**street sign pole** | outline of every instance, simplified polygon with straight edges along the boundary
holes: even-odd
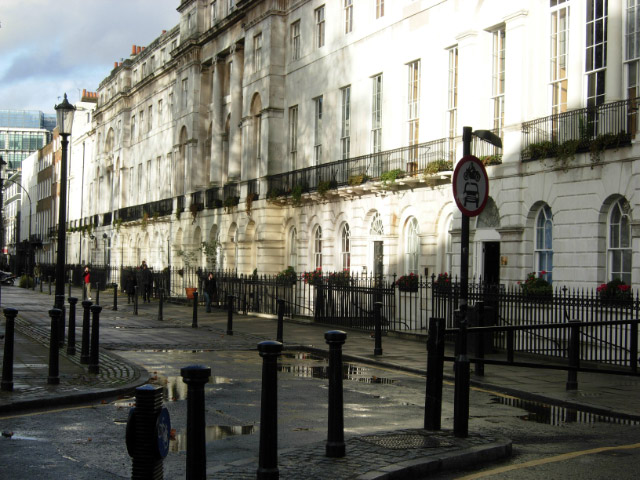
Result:
[[[469,227],[470,223],[468,215],[462,212],[461,250],[461,263],[460,286],[461,290],[460,295],[460,307],[462,315],[461,320],[466,322],[466,313],[468,298],[468,276],[469,254]],[[463,158],[471,154],[471,150],[472,128],[465,126],[463,129]]]

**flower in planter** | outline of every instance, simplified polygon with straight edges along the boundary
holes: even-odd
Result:
[[[297,275],[293,267],[289,266],[284,270],[276,274],[276,280],[278,283],[294,285],[297,279]]]
[[[396,284],[400,291],[411,292],[417,292],[419,285],[419,277],[413,273],[408,274],[410,275],[405,275],[400,277],[396,280]]]
[[[546,271],[540,271],[537,277],[535,272],[530,272],[524,282],[519,282],[523,294],[535,296],[551,296],[553,292],[551,284],[547,281],[546,281],[544,277],[547,273]]]
[[[435,282],[435,283],[441,286],[446,286],[450,285],[451,281],[449,276],[447,272],[446,272],[438,274],[436,281]]]
[[[332,272],[328,274],[328,283],[332,285],[344,286],[349,284],[350,280],[350,271],[345,269],[341,272]]]
[[[611,302],[624,301],[632,299],[631,287],[623,281],[619,279],[614,279],[607,283],[604,283],[597,287],[596,291],[601,300]]]
[[[323,277],[321,268],[320,267],[315,270],[310,272],[304,272],[303,277],[305,283],[310,285],[315,286],[321,285],[323,281]]]

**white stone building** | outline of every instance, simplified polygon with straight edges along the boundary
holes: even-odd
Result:
[[[137,265],[144,259],[151,267],[183,266],[186,252],[196,252],[196,264],[208,267],[201,243],[220,241],[217,268],[235,269],[240,273],[276,273],[291,265],[299,272],[316,269],[390,274],[459,272],[460,215],[453,200],[449,162],[462,157],[462,126],[493,130],[504,140],[501,151],[475,140],[472,152],[489,164],[490,198],[484,213],[471,221],[470,275],[510,284],[535,271],[559,285],[594,286],[617,276],[636,285],[640,279],[640,149],[636,141],[640,40],[640,0],[488,0],[483,2],[468,0],[182,0],[178,6],[181,23],[144,48],[137,47],[98,87],[98,104],[83,140],[85,165],[78,212],[79,141],[74,124],[72,222],[92,225],[93,244],[69,253],[69,262],[108,260],[112,265]],[[79,247],[81,232],[72,232],[69,243]]]

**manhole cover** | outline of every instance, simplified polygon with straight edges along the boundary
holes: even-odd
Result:
[[[394,449],[421,448],[428,448],[449,447],[453,445],[446,441],[427,435],[429,434],[411,433],[407,433],[405,434],[397,434],[375,435],[360,437],[365,441],[385,448]]]

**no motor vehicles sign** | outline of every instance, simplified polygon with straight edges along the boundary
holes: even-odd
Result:
[[[486,204],[489,193],[489,186],[488,177],[484,166],[477,157],[470,155],[466,155],[458,162],[454,171],[452,184],[455,202],[462,213],[470,217],[479,215],[483,210]]]

